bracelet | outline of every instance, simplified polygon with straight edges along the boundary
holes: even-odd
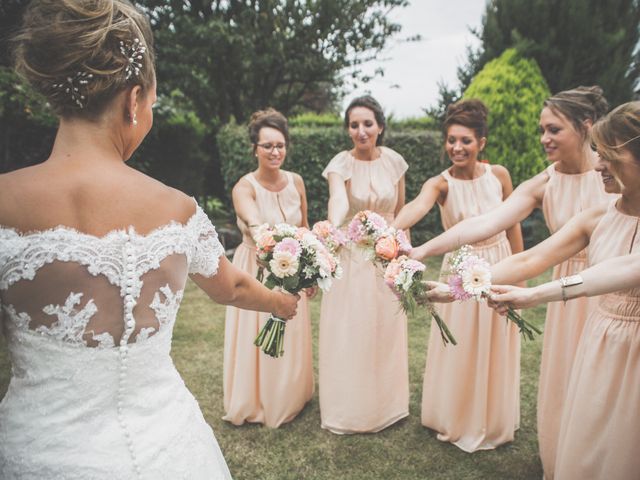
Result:
[[[584,283],[580,274],[576,274],[574,275],[561,277],[559,280],[561,287],[562,295],[562,299],[565,304],[568,299],[566,291],[566,288]]]

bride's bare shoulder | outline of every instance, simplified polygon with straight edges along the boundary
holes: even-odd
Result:
[[[173,221],[184,223],[195,213],[196,205],[192,197],[179,190],[169,186],[153,178],[136,171],[131,177],[130,192],[122,191],[123,195],[132,208],[140,212],[138,216],[148,218],[149,227],[153,228],[151,224],[159,225]]]
[[[24,204],[24,191],[32,185],[33,181],[38,175],[39,166],[30,166],[6,173],[0,174],[0,225],[14,226],[16,217],[22,215],[21,211],[29,206]]]
[[[65,225],[93,234],[100,235],[110,230],[133,225],[139,233],[150,231],[169,222],[185,222],[195,213],[195,204],[192,198],[183,193],[131,168],[118,168],[65,170],[42,164],[42,166],[27,168],[0,175],[0,225],[11,227],[21,231],[40,230]]]

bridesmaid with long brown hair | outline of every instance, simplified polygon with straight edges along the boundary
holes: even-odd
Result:
[[[322,428],[341,434],[380,431],[408,415],[409,397],[407,337],[407,318],[399,310],[397,301],[370,260],[358,248],[346,247],[341,250],[342,278],[334,282],[331,290],[323,295],[321,309],[319,351],[319,390]],[[404,174],[408,167],[403,157],[396,152],[382,145],[385,127],[385,118],[381,106],[372,96],[364,96],[353,100],[345,112],[345,125],[353,143],[353,148],[339,153],[330,161],[322,175],[328,179],[330,194],[327,217],[335,226],[343,226],[359,211],[367,209],[379,213],[390,223],[404,204],[405,192]]]
[[[303,293],[299,301],[297,314],[287,325],[284,343],[285,356],[271,359],[252,343],[269,315],[227,306],[225,324],[224,367],[224,394],[225,420],[237,425],[247,422],[262,423],[270,427],[276,427],[293,419],[311,398],[314,390],[310,318],[307,295]],[[281,169],[289,142],[288,122],[281,113],[273,109],[253,113],[249,125],[249,135],[257,162],[257,169],[243,176],[233,188],[232,195],[238,225],[243,235],[243,240],[236,250],[233,260],[235,266],[255,277],[258,269],[252,230],[263,223],[273,225],[279,223],[308,227],[305,187],[300,175]]]

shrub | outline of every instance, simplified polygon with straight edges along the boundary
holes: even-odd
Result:
[[[305,182],[309,207],[309,219],[310,223],[326,218],[326,212],[328,196],[328,184],[321,174],[329,161],[336,153],[351,147],[352,143],[341,127],[315,127],[305,126],[291,128],[291,145],[284,168],[300,174]],[[402,155],[410,166],[406,178],[407,202],[416,196],[424,182],[430,177],[438,174],[448,166],[449,162],[442,158],[441,135],[432,131],[409,129],[404,130],[389,130],[385,143]],[[245,127],[234,124],[228,124],[221,129],[217,136],[217,140],[221,161],[221,168],[226,192],[230,192],[233,186],[243,175],[256,168],[255,159],[252,155]],[[442,231],[437,206],[431,213],[414,228],[414,243],[420,242]]]
[[[341,127],[343,123],[343,119],[340,115],[328,113],[320,114],[308,112],[289,118],[289,127],[305,127],[303,126],[311,127]]]
[[[158,97],[157,105],[154,112],[154,125],[141,146],[136,152],[131,164],[142,171],[166,184],[181,190],[193,196],[202,197],[204,193],[204,184],[205,170],[211,158],[211,153],[207,150],[206,138],[209,131],[203,122],[196,115],[191,104],[181,92],[176,90],[169,95]]]
[[[43,161],[49,156],[56,132],[57,120],[48,106],[46,100],[21,79],[9,68],[0,66],[0,123],[3,127],[0,137],[0,174],[39,163]]]
[[[551,94],[535,60],[522,58],[515,49],[508,49],[499,57],[486,64],[473,80],[465,92],[463,98],[479,98],[489,107],[489,133],[486,150],[486,155],[490,162],[504,165],[510,172],[515,185],[542,171],[546,164],[539,140],[538,121],[543,102]]]

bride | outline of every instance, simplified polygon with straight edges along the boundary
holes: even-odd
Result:
[[[0,404],[0,479],[228,479],[230,474],[212,432],[172,363],[170,352],[172,331],[188,275],[215,301],[244,308],[272,312],[280,317],[292,318],[298,298],[268,289],[227,262],[213,226],[193,199],[130,168],[125,163],[152,127],[152,105],[156,98],[153,41],[148,20],[126,0],[41,0],[29,6],[21,33],[16,38],[16,69],[46,98],[61,120],[51,155],[44,163],[0,176],[0,313],[12,364],[12,375],[7,394]]]

